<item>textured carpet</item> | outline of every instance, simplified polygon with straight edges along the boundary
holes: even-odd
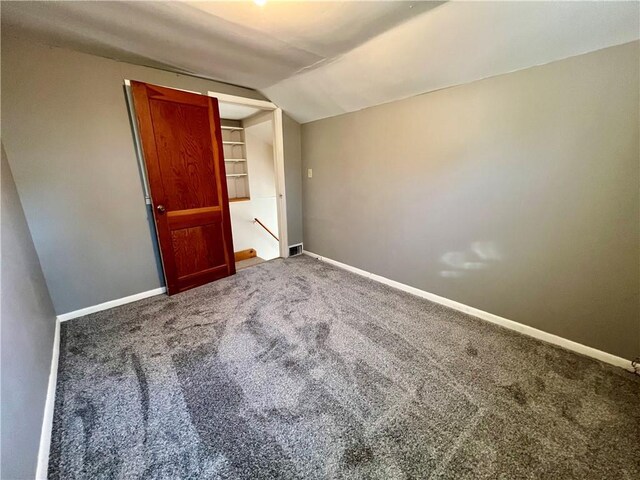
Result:
[[[54,426],[49,471],[50,478],[339,479],[587,478],[640,479],[640,377],[512,332],[303,256],[271,261],[241,271],[236,275],[173,297],[160,296],[63,323]]]

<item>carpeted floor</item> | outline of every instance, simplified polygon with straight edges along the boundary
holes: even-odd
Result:
[[[173,297],[160,296],[63,323],[54,427],[49,468],[49,478],[338,479],[462,479],[467,478],[640,479],[640,377],[540,342],[368,280],[303,256],[271,261],[240,271],[237,275]]]

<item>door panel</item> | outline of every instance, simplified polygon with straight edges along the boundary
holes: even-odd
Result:
[[[221,134],[217,99],[137,82],[131,82],[134,102],[148,176],[156,227],[168,291],[170,295],[235,273],[235,268]]]
[[[222,232],[219,224],[206,224],[206,225],[180,229],[172,231],[172,243],[176,264],[176,269],[178,278],[184,277],[216,267],[224,266],[226,262],[223,251],[216,246],[223,242]]]
[[[207,106],[201,107],[178,104],[162,100],[150,99],[151,116],[154,128],[154,139],[158,148],[158,158],[165,194],[165,206],[169,211],[219,205],[216,190],[214,158],[211,146],[210,129]]]

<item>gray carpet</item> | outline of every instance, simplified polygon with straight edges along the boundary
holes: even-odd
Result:
[[[170,298],[160,296],[63,323],[54,427],[49,470],[49,478],[348,479],[581,478],[640,479],[640,377],[498,327],[303,256],[266,262],[214,283]]]

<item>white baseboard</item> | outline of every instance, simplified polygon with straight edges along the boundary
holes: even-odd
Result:
[[[165,293],[167,288],[161,286],[160,288],[154,289],[129,296],[113,300],[96,305],[63,314],[57,316],[57,319],[61,322],[73,319],[97,312],[105,310],[129,303]]]
[[[538,329],[489,313],[453,300],[442,297],[360,269],[305,250],[303,253],[322,261],[378,282],[468,314],[484,320],[558,346],[627,370],[631,372],[636,372],[631,361],[578,343]]]
[[[56,319],[52,356],[49,379],[42,426],[39,448],[36,475],[36,480],[46,480],[47,476],[49,456],[52,432],[56,388],[60,346],[60,321]]]

